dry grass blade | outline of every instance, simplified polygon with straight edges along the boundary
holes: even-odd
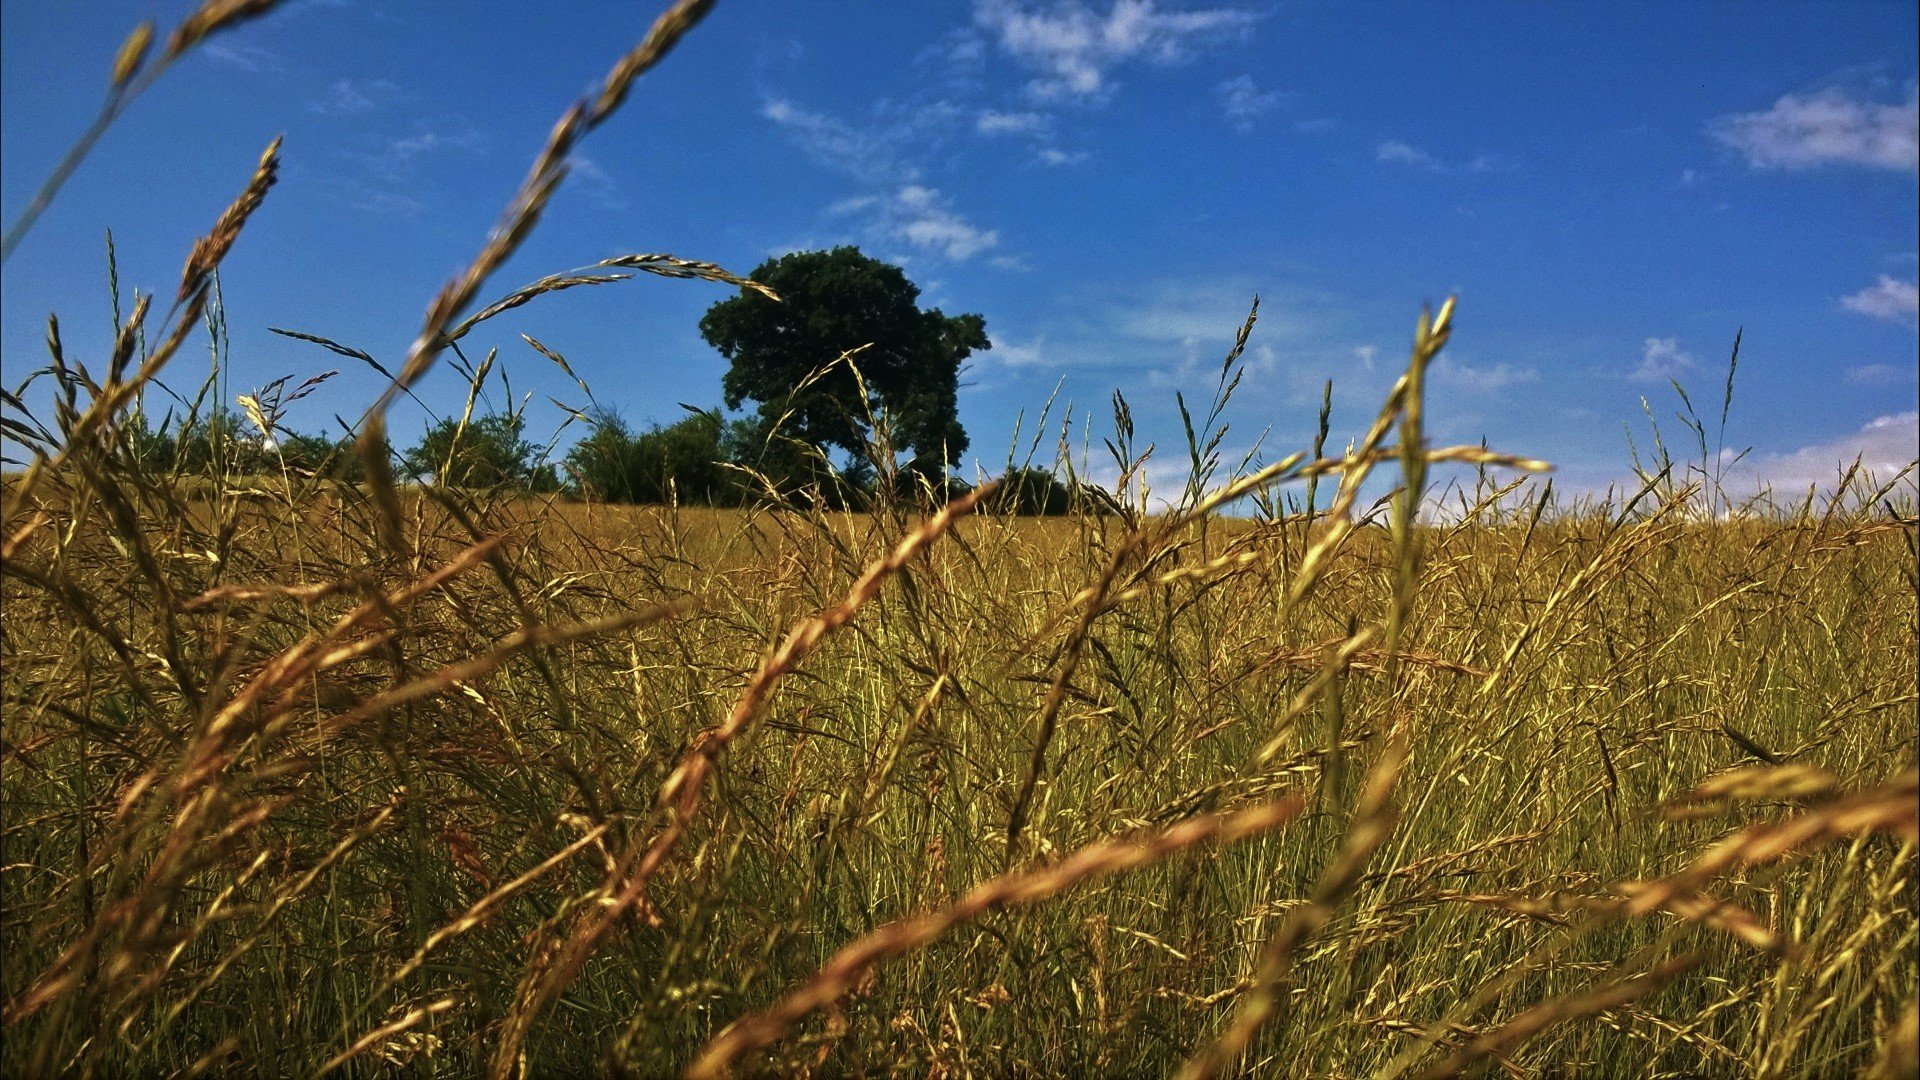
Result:
[[[1913,1080],[1920,1075],[1920,998],[1910,1001],[1885,1035],[1877,1059],[1862,1075],[1862,1080]]]
[[[375,414],[385,411],[395,395],[410,388],[429,369],[446,344],[446,328],[467,308],[481,287],[520,244],[535,225],[552,194],[566,174],[566,161],[581,137],[607,119],[624,100],[634,81],[662,58],[710,9],[714,0],[680,0],[658,18],[646,37],[614,66],[596,99],[574,105],[561,116],[517,193],[513,196],[484,246],[467,268],[441,290],[429,307],[425,323],[395,381],[374,405]]]
[[[577,287],[612,283],[632,279],[630,274],[587,274],[565,273],[548,276],[531,283],[496,301],[469,317],[447,332],[445,342],[450,344],[466,336],[475,325],[527,303],[539,296]]]
[[[1192,1057],[1180,1071],[1181,1080],[1204,1080],[1228,1071],[1281,1008],[1280,992],[1291,969],[1294,954],[1305,941],[1331,919],[1337,907],[1359,882],[1373,853],[1388,839],[1398,818],[1389,804],[1407,757],[1403,746],[1391,745],[1371,770],[1340,849],[1321,875],[1306,903],[1292,908],[1276,933],[1263,947],[1246,990],[1227,1027],[1214,1042]]]
[[[141,389],[153,380],[195,329],[206,305],[208,278],[229,251],[252,213],[257,210],[277,178],[279,137],[268,145],[241,195],[227,207],[208,234],[197,240],[184,269],[171,331],[157,348],[148,354],[131,379],[111,381],[97,390],[85,413],[74,420],[66,434],[66,442],[52,458],[37,458],[20,483],[9,486],[5,509],[0,518],[13,519],[18,508],[26,506],[44,477],[57,471],[78,447],[87,446],[99,431],[110,428]],[[137,329],[148,308],[139,303],[127,325]],[[57,326],[54,330],[56,363],[58,359]],[[123,365],[125,360],[115,359],[114,369]]]
[[[803,1017],[841,997],[874,966],[932,943],[953,927],[1000,907],[1038,903],[1082,882],[1151,865],[1188,848],[1207,843],[1232,843],[1259,836],[1299,816],[1305,801],[1296,797],[1249,809],[1194,819],[1160,832],[1108,839],[1083,848],[1046,867],[1000,876],[977,886],[951,907],[883,926],[841,950],[807,983],[769,1010],[736,1021],[705,1047],[684,1073],[690,1080],[724,1077],[747,1055],[774,1042]]]
[[[711,10],[714,0],[681,0],[660,15],[643,40],[617,63],[609,73],[598,95],[583,115],[588,128],[597,126],[620,107],[635,81],[656,64]]]
[[[429,935],[412,956],[383,981],[379,992],[368,996],[369,1001],[377,1000],[422,967],[430,954],[443,944],[483,924],[494,909],[509,898],[601,839],[611,826],[604,823],[591,828],[584,834],[530,869],[493,889],[474,903],[462,914]]]
[[[1684,870],[1669,877],[1635,886],[1623,910],[1629,914],[1644,914],[1689,895],[1708,882],[1727,873],[1772,862],[1792,852],[1801,851],[1844,837],[1889,830],[1914,839],[1920,830],[1920,772],[1909,770],[1872,790],[1830,802],[1808,812],[1782,821],[1755,823],[1717,844]]]
[[[646,253],[620,256],[605,260],[596,265],[604,267],[630,268],[661,276],[686,279],[699,279],[728,284],[751,290],[770,300],[779,301],[780,297],[772,288],[760,282],[738,276],[712,263],[684,259],[662,253]]]
[[[178,25],[169,37],[164,56],[165,60],[172,60],[214,33],[229,29],[245,21],[265,14],[278,4],[280,0],[205,0],[200,6]]]
[[[1834,794],[1840,787],[1839,779],[1826,770],[1811,765],[1788,765],[1743,768],[1720,774],[1702,782],[1685,795],[1661,807],[1661,816],[1675,820],[1707,816],[1725,811],[1738,803],[1767,800],[1794,801],[1814,800]]]
[[[153,23],[144,21],[129,34],[116,54],[106,100],[99,114],[63,157],[12,224],[0,244],[0,263],[8,259],[58,192],[111,124],[172,62],[208,36],[270,11],[282,0],[207,0],[175,29],[160,60],[148,67],[145,62],[153,40]]]
[[[154,39],[154,24],[149,20],[138,25],[126,38],[116,56],[112,71],[112,88],[118,93],[143,66]]]
[[[182,601],[177,605],[180,611],[194,611],[220,605],[284,598],[311,603],[361,583],[351,577],[336,580],[299,585],[228,585],[217,587],[197,596]]]
[[[428,1018],[451,1009],[456,1003],[456,998],[447,997],[413,1009],[401,1017],[370,1032],[347,1049],[324,1063],[314,1075],[321,1077],[375,1046],[394,1036],[402,1033]]]
[[[886,557],[868,566],[836,607],[799,623],[761,664],[721,725],[699,734],[658,790],[656,805],[667,812],[667,824],[642,847],[638,836],[607,885],[607,901],[587,916],[564,941],[555,960],[540,979],[516,1023],[510,1027],[494,1059],[495,1076],[510,1074],[527,1023],[576,975],[597,942],[624,912],[642,903],[648,884],[672,853],[697,812],[707,779],[720,755],[752,722],[780,679],[810,653],[825,635],[846,624],[878,593],[883,585],[995,489],[988,483],[953,501],[900,541]]]
[[[337,620],[327,631],[313,633],[276,656],[207,721],[202,737],[208,748],[202,752],[209,762],[218,758],[214,747],[261,702],[309,676],[362,654],[378,644],[370,637],[343,646],[335,644],[368,626],[383,614],[403,607],[422,595],[441,586],[483,562],[504,540],[497,536],[475,544],[435,570],[382,597],[371,598]],[[192,777],[199,770],[188,770],[186,775]]]
[[[1652,993],[1700,963],[1698,956],[1683,956],[1664,961],[1645,973],[1610,981],[1586,992],[1540,1003],[1499,1027],[1476,1038],[1467,1046],[1433,1067],[1417,1075],[1417,1080],[1442,1080],[1459,1075],[1485,1059],[1504,1054],[1550,1026],[1614,1009]]]
[[[332,734],[401,705],[438,694],[495,670],[515,656],[535,646],[558,644],[642,627],[693,609],[695,601],[683,600],[638,611],[568,626],[543,626],[519,630],[502,639],[486,653],[444,667],[424,677],[363,701],[347,712],[326,722],[325,731]]]
[[[1728,933],[1760,951],[1793,958],[1800,956],[1802,951],[1798,943],[1776,932],[1757,916],[1739,905],[1716,898],[1704,892],[1697,891],[1671,897],[1663,902],[1663,909],[1679,917]],[[1636,882],[1622,884],[1619,889],[1630,901],[1657,885]]]

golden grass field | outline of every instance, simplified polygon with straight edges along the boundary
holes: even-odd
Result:
[[[164,322],[128,312],[119,352],[84,371],[57,352],[39,459],[5,484],[0,906],[5,1075],[613,1075],[1818,1077],[1916,1075],[1916,521],[1911,479],[1851,475],[1828,497],[1738,504],[1665,454],[1615,497],[1569,501],[1520,476],[1537,462],[1424,439],[1424,374],[1451,330],[1452,303],[1420,320],[1405,378],[1344,452],[1307,451],[1234,477],[1201,462],[1186,495],[1050,520],[915,510],[633,508],[395,483],[372,454],[368,482],[164,473],[143,464],[124,434],[131,403],[203,321],[212,274],[273,181],[273,154],[194,252]],[[706,9],[683,1],[555,132],[500,229],[435,301],[398,381],[413,384],[536,216],[567,155]],[[261,5],[210,4],[165,46],[170,58]],[[1423,513],[1444,481],[1464,484],[1460,513]],[[363,446],[380,445],[384,398],[363,417]],[[1369,513],[1364,483],[1398,492]]]

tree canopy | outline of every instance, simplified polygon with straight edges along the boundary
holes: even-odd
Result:
[[[728,428],[718,408],[693,413],[673,424],[635,433],[615,414],[604,410],[594,415],[591,433],[575,445],[566,458],[566,472],[580,490],[602,500],[630,503],[661,503],[675,500],[698,505],[728,505],[738,501],[738,481],[729,474],[724,463],[734,455],[728,443]]]
[[[911,454],[919,471],[928,472],[958,458],[969,442],[956,412],[959,365],[974,351],[991,348],[982,315],[949,315],[918,307],[919,290],[899,267],[868,257],[852,245],[827,251],[796,252],[765,262],[749,276],[780,294],[777,302],[751,290],[712,306],[699,323],[704,338],[732,363],[722,382],[728,408],[754,401],[764,424],[780,421],[787,436],[822,449],[837,447],[859,455],[871,435],[869,416],[889,416],[894,451]],[[868,345],[853,358],[859,377],[846,365],[836,365],[809,384],[809,377],[842,355]]]
[[[420,443],[401,456],[402,469],[410,476],[432,479],[445,486],[512,486],[551,491],[558,483],[553,467],[539,462],[539,450],[524,438],[524,419],[518,414],[496,414],[473,418],[464,424],[457,418],[446,418],[429,427]]]

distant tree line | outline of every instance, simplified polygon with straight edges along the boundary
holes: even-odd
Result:
[[[715,303],[699,322],[702,335],[730,364],[721,384],[726,407],[744,413],[731,420],[718,408],[694,410],[674,423],[634,430],[616,413],[602,408],[588,417],[589,430],[556,464],[525,436],[524,416],[517,412],[437,420],[393,462],[405,477],[448,486],[565,493],[611,503],[731,506],[770,501],[859,508],[883,501],[945,502],[969,487],[949,474],[970,441],[956,414],[960,369],[972,352],[991,348],[982,316],[920,309],[919,291],[900,268],[842,247],[780,256],[759,266],[737,296]],[[364,467],[349,441],[289,433],[250,437],[236,415],[220,412],[156,430],[137,424],[135,452],[153,466],[176,471],[274,475],[283,471],[358,481]],[[1002,513],[1053,514],[1112,507],[1112,496],[1089,485],[1069,485],[1044,469],[1011,468],[986,508]]]
[[[953,477],[931,485],[911,469],[894,472],[890,488],[872,462],[858,458],[836,468],[794,439],[769,434],[757,417],[729,420],[717,408],[691,412],[675,423],[636,430],[611,411],[594,414],[588,434],[576,442],[558,465],[543,461],[543,448],[525,438],[522,416],[494,413],[471,418],[463,427],[456,418],[433,423],[416,444],[390,458],[397,474],[413,480],[467,488],[500,488],[531,493],[556,493],[610,503],[733,507],[777,501],[860,509],[882,500],[937,502],[955,497],[972,486]],[[128,427],[131,452],[150,470],[191,475],[292,475],[358,483],[365,467],[351,439],[285,432],[268,442],[234,413],[219,412],[187,422]],[[1023,515],[1061,515],[1077,510],[1102,511],[1111,505],[1111,495],[1092,484],[1069,484],[1045,469],[1026,467],[1007,471],[986,510]]]

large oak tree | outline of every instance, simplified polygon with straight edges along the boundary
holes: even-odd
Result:
[[[870,437],[869,415],[890,417],[895,451],[911,454],[917,471],[931,472],[956,459],[969,443],[957,415],[957,379],[961,363],[975,350],[990,349],[983,316],[919,309],[919,290],[900,268],[864,255],[857,247],[845,246],[828,251],[795,252],[766,262],[749,275],[781,296],[777,302],[751,290],[712,306],[699,323],[704,338],[732,363],[722,382],[728,408],[755,402],[763,425],[785,417],[781,433],[821,449],[837,447],[858,455]],[[836,358],[867,345],[852,358],[860,377]],[[809,377],[824,367],[827,373],[796,394]]]

